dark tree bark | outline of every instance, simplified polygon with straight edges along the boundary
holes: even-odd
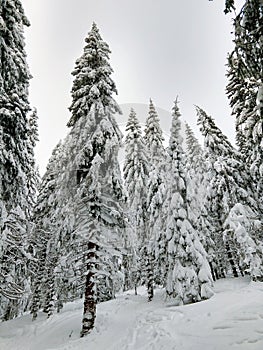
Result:
[[[152,255],[149,253],[147,253],[147,282],[148,300],[149,302],[152,301],[154,294],[154,281],[153,272]]]
[[[214,281],[216,281],[218,279],[217,276],[216,271],[214,269],[212,262],[209,262],[209,264],[213,280]]]
[[[233,256],[232,252],[228,243],[227,241],[226,246],[227,254],[229,262],[231,266],[231,267],[234,277],[238,277],[239,276],[238,273],[235,262]]]
[[[82,323],[82,330],[80,336],[83,337],[89,333],[94,327],[96,315],[97,298],[96,297],[96,286],[95,282],[96,276],[95,270],[96,264],[96,255],[97,247],[95,243],[89,241],[88,246],[88,251],[87,260],[88,258],[87,269],[86,284],[84,298],[84,307]]]

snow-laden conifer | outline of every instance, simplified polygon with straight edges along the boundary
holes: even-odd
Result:
[[[146,220],[146,204],[147,188],[149,169],[148,156],[140,125],[138,119],[134,110],[132,109],[129,116],[126,127],[126,131],[127,133],[125,141],[125,161],[123,170],[124,174],[125,186],[129,196],[129,203],[131,214],[133,218],[134,225],[139,244],[143,244],[147,238],[145,236],[146,232],[145,228]]]
[[[95,319],[97,298],[103,299],[108,293],[111,298],[114,292],[113,283],[114,276],[118,268],[118,261],[121,254],[119,249],[122,244],[122,237],[125,225],[123,212],[124,196],[121,175],[117,158],[122,136],[114,117],[114,113],[120,113],[120,109],[112,96],[117,90],[111,77],[112,69],[108,61],[110,52],[108,45],[102,39],[97,27],[94,23],[90,32],[85,40],[86,44],[82,55],[77,61],[73,72],[74,80],[72,90],[72,103],[70,107],[71,115],[68,125],[71,129],[66,141],[66,158],[65,171],[62,177],[63,183],[60,193],[66,193],[67,205],[61,212],[65,224],[61,231],[62,241],[68,241],[68,256],[67,261],[71,263],[72,271],[80,278],[79,285],[84,279],[84,304],[83,325],[81,335],[85,335],[93,328]],[[74,272],[74,265],[77,261],[79,273]],[[74,218],[72,222],[67,221],[70,216]]]
[[[53,266],[53,271],[51,266],[52,252],[52,247],[53,239],[56,235],[57,217],[56,212],[58,204],[58,194],[60,170],[59,167],[62,155],[62,145],[60,141],[53,151],[45,173],[42,179],[36,203],[33,214],[33,219],[34,225],[29,240],[30,245],[34,259],[31,265],[32,277],[32,298],[30,308],[33,317],[33,321],[37,316],[37,312],[42,308],[48,309],[45,304],[50,304],[48,294],[54,293],[54,291],[49,284],[49,280],[54,278],[54,263]]]
[[[0,293],[0,314],[3,319],[9,319],[17,315],[24,308],[28,294],[27,263],[30,256],[27,252],[27,240],[30,212],[35,189],[34,178],[35,178],[34,169],[32,132],[28,117],[30,109],[28,98],[28,90],[30,75],[26,61],[26,55],[24,45],[23,27],[29,24],[19,0],[1,1],[0,12],[0,49],[1,53],[0,64],[0,192]]]
[[[202,148],[189,125],[186,122],[185,126],[186,142],[186,159],[185,163],[186,169],[187,195],[187,199],[193,215],[192,221],[196,228],[198,219],[203,206],[204,199],[206,194],[206,189],[207,183],[205,173],[206,175],[206,165],[204,157]]]
[[[193,227],[189,213],[189,207],[187,202],[185,174],[185,163],[182,145],[182,137],[180,133],[181,127],[180,114],[177,99],[173,108],[173,114],[170,139],[168,151],[169,155],[169,179],[167,191],[167,205],[168,209],[167,214],[166,230],[167,250],[167,260],[168,264],[166,288],[167,296],[175,298],[178,304],[183,304],[189,302],[193,302],[208,298],[212,295],[211,286],[211,275],[209,265],[206,256],[207,255],[198,237],[198,233]]]
[[[240,203],[236,203],[231,209],[224,223],[224,234],[226,237],[233,236],[232,239],[236,241],[238,254],[237,255],[239,260],[238,264],[241,268],[243,272],[249,274],[255,282],[258,279],[262,281],[263,271],[262,265],[263,247],[262,241],[261,239],[262,223],[259,219],[259,216],[255,214],[251,208]]]
[[[144,137],[149,157],[149,176],[147,188],[147,200],[146,204],[148,216],[147,225],[148,247],[149,261],[150,265],[148,270],[152,269],[150,274],[154,275],[151,278],[157,285],[165,285],[165,268],[166,264],[165,253],[165,234],[164,223],[165,214],[164,201],[166,190],[166,166],[167,154],[164,148],[163,142],[164,142],[163,132],[160,125],[160,120],[157,112],[151,99],[150,100],[148,116],[146,120],[145,133]]]
[[[137,278],[143,283],[147,283],[149,271],[147,261],[148,251],[147,246],[149,238],[147,235],[147,225],[148,217],[146,208],[146,204],[148,188],[149,166],[149,161],[146,146],[142,134],[141,126],[135,112],[132,108],[126,125],[125,156],[124,168],[123,168],[125,184],[128,194],[130,223],[134,231],[134,235],[136,240],[136,249],[139,262],[136,264],[139,270]]]
[[[153,103],[152,99],[150,99],[148,116],[146,120],[144,137],[146,146],[147,146],[149,155],[149,160],[150,164],[160,164],[163,160],[165,152],[163,143],[164,141],[163,132],[160,125],[160,119]]]
[[[243,272],[242,268],[239,264],[240,257],[238,255],[238,243],[235,235],[231,234],[227,235],[223,233],[224,229],[224,223],[233,207],[239,203],[248,207],[258,216],[258,204],[253,195],[253,189],[246,168],[239,154],[233,147],[226,137],[215,124],[212,118],[207,115],[202,109],[197,108],[198,117],[198,121],[201,131],[205,138],[205,149],[206,159],[209,165],[208,172],[208,181],[207,196],[204,204],[211,226],[212,239],[215,244],[214,256],[215,260],[212,263],[216,265],[214,273],[220,277],[223,276],[231,270],[235,276]]]
[[[202,148],[189,125],[186,123],[185,131],[186,137],[186,161],[185,166],[186,172],[185,172],[187,191],[187,201],[189,209],[189,214],[193,226],[198,232],[200,241],[208,254],[207,258],[211,267],[211,271],[214,279],[215,279],[213,268],[213,262],[215,246],[211,236],[212,225],[208,221],[208,217],[206,208],[204,205],[207,194],[207,188],[209,180],[209,174],[207,171],[207,163],[205,160],[204,153]]]
[[[237,140],[246,161],[250,166],[250,173],[255,186],[255,192],[259,201],[263,195],[263,182],[262,178],[263,170],[263,81],[262,73],[263,69],[263,43],[262,39],[263,17],[263,5],[262,0],[246,0],[240,11],[236,16],[234,20],[234,40],[235,46],[233,51],[229,57],[228,64],[229,68],[228,72],[229,82],[227,86],[227,92],[232,109],[232,113],[236,119]],[[261,204],[261,211],[263,210]]]

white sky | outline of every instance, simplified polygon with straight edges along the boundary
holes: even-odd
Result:
[[[234,123],[224,91],[226,83],[225,73],[226,55],[232,49],[231,22],[231,15],[225,16],[223,12],[224,0],[93,0],[22,0],[26,14],[32,24],[26,31],[26,48],[30,69],[33,76],[30,89],[30,98],[32,105],[38,108],[39,122],[40,142],[37,148],[37,157],[42,173],[53,148],[60,138],[64,137],[67,131],[66,124],[70,116],[68,110],[71,100],[70,92],[72,84],[71,74],[76,60],[82,53],[85,38],[91,27],[93,20],[97,23],[103,38],[110,46],[112,53],[110,62],[114,70],[113,78],[117,86],[119,94],[116,98],[119,103],[148,103],[150,96],[156,105],[170,112],[175,98],[179,94],[181,111],[184,119],[197,131],[195,110],[193,105],[197,104],[215,118],[217,123],[232,141],[234,140]]]

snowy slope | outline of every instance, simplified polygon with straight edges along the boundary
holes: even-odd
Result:
[[[29,315],[0,324],[0,350],[7,350],[137,350],[226,350],[230,349],[243,350],[263,350],[263,283],[250,282],[247,278],[229,279],[218,280],[215,285],[215,295],[212,299],[198,303],[184,306],[176,307],[163,300],[162,290],[158,292],[153,302],[148,304],[145,289],[140,289],[138,296],[133,295],[132,291],[120,295],[114,300],[99,304],[95,330],[84,339],[78,338],[80,330],[82,309],[82,301],[67,304],[61,314],[57,314],[46,320],[43,314],[33,323]]]

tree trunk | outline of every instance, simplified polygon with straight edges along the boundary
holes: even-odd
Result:
[[[97,247],[95,243],[89,241],[88,246],[88,254],[87,259],[88,257],[87,269],[88,273],[86,277],[86,284],[84,298],[84,307],[82,323],[82,330],[80,336],[83,337],[89,333],[94,327],[95,320],[96,316],[96,306],[97,302],[96,293],[95,275],[96,257],[96,253]]]
[[[219,278],[217,278],[216,270],[214,270],[212,262],[209,262],[209,264],[212,276],[213,281],[215,281]]]
[[[239,276],[237,270],[232,253],[232,252],[228,243],[227,241],[226,243],[226,247],[228,259],[231,266],[231,267],[234,277],[238,277]]]
[[[124,291],[126,291],[130,289],[131,288],[130,283],[130,278],[129,259],[128,261],[129,257],[126,255],[124,255],[123,258],[124,277],[123,290]]]
[[[149,302],[152,301],[154,293],[154,289],[153,284],[154,284],[153,271],[152,257],[151,253],[148,253],[147,256],[147,282],[148,300]]]

